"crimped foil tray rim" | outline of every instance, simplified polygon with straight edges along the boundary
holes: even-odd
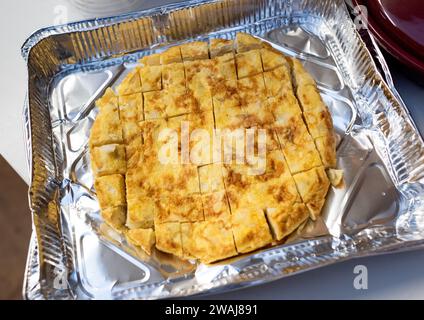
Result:
[[[85,19],[73,22],[46,27],[36,30],[31,34],[28,37],[21,46],[21,55],[24,60],[27,61],[32,48],[42,40],[50,36],[72,32],[83,31],[81,30],[87,31],[100,26],[106,26],[114,24],[121,21],[125,21],[132,18],[138,18],[146,16],[151,16],[155,14],[162,14],[177,9],[183,9],[190,6],[201,5],[206,5],[212,3],[218,2],[221,0],[187,0],[179,2],[175,2],[168,4],[143,10],[136,11],[128,13],[113,16],[98,18]]]
[[[194,5],[201,5],[220,1],[216,0],[201,2],[195,0],[144,10],[139,12],[99,19],[91,19],[55,27],[44,28],[36,32],[26,41],[22,47],[22,56],[27,61],[31,49],[41,40],[51,35],[76,31],[81,30],[88,30],[92,27],[104,26],[108,24],[112,24],[133,17],[140,17],[156,13],[161,13],[175,9],[183,9],[187,6]],[[376,68],[375,62],[372,61],[377,77],[381,81],[381,85],[385,86],[395,99],[404,113],[402,115],[405,121],[409,122],[416,131],[422,142],[422,139],[408,110],[393,87],[384,81],[381,74]],[[339,261],[346,260],[352,258],[378,254],[381,252],[372,250],[373,251],[363,251],[356,254],[350,253],[350,255],[340,257],[336,259],[329,257],[327,262],[305,269],[299,271],[291,272],[290,275],[333,263]],[[388,250],[407,249],[422,247],[424,246],[424,240],[419,240],[403,242],[399,239],[399,243],[392,244]],[[28,279],[31,277],[40,277],[36,273],[37,267],[34,260],[29,257],[26,272],[25,284],[29,283]],[[33,287],[32,289],[24,287],[25,298],[42,298],[43,295],[38,288]],[[234,286],[238,288],[252,285],[258,283],[257,279],[250,281],[237,282]],[[199,293],[197,292],[188,292],[179,294],[175,292],[166,295],[166,297],[179,296],[184,296]],[[268,282],[278,278],[287,276],[283,274],[276,274],[268,279],[263,279],[260,283]],[[362,50],[365,50],[371,60],[371,54],[360,36],[358,35],[359,40],[362,46]],[[225,290],[224,286],[218,286],[220,287],[208,289],[208,293],[213,293]],[[37,248],[37,244],[32,244],[30,254],[36,255]],[[132,296],[127,293],[122,293],[123,298]],[[149,296],[152,298],[160,298],[164,296]],[[27,120],[25,125],[29,126],[30,133],[30,124]],[[90,24],[95,24],[87,27],[83,24]],[[379,59],[384,60],[380,53]],[[384,250],[383,246],[380,250]]]

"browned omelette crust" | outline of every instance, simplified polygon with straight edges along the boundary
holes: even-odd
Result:
[[[116,94],[109,88],[97,103],[99,113],[92,127],[89,146],[96,190],[104,220],[115,229],[126,234],[127,240],[150,254],[152,247],[185,259],[197,259],[204,263],[209,263],[256,250],[286,237],[309,217],[315,219],[320,215],[330,183],[325,171],[336,166],[335,141],[331,116],[318,91],[315,82],[298,60],[288,58],[267,44],[245,33],[238,33],[235,40],[213,39],[209,42],[194,42],[172,47],[161,53],[144,57],[139,64],[119,85]],[[267,133],[265,169],[259,175],[253,164],[223,164],[206,154],[199,153],[197,160],[188,164],[160,164],[158,154],[165,143],[177,143],[181,151],[181,124],[184,120],[189,122],[191,131],[200,128],[212,134],[213,130],[262,129]],[[167,128],[175,129],[179,134],[162,137],[161,132]],[[333,181],[340,180],[341,172],[332,171]],[[232,146],[232,141],[222,143],[223,150]],[[256,141],[251,147],[257,152],[258,146]],[[196,146],[196,141],[190,141],[190,147]]]

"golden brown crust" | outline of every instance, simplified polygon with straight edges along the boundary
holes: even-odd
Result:
[[[107,224],[119,232],[122,232],[126,230],[125,226],[126,212],[126,207],[122,206],[117,206],[119,207],[111,207],[104,209],[102,209],[101,213],[102,217]]]
[[[160,58],[160,63],[163,65],[173,63],[177,63],[182,62],[182,58],[181,53],[180,46],[173,46],[175,47],[171,47],[165,51],[161,53]]]
[[[237,86],[238,94],[240,98],[240,102],[242,106],[245,106],[252,103],[263,103],[265,100],[267,95],[266,90],[263,74],[261,73],[256,75],[238,80]]]
[[[315,139],[315,144],[320,155],[323,165],[327,168],[335,168],[337,160],[336,155],[336,143],[335,139],[334,134],[330,134],[330,135],[322,137]]]
[[[277,240],[281,240],[290,234],[306,220],[309,216],[309,212],[306,206],[302,203],[295,203],[291,205],[286,204],[282,204],[274,208],[269,208],[266,212],[267,218],[274,235]]]
[[[230,213],[228,202],[225,190],[215,192],[211,193],[202,194],[202,199],[204,212],[204,216],[205,220],[210,220],[219,218],[225,220],[229,217]]]
[[[128,205],[127,213],[126,226],[131,229],[136,228],[148,228],[153,227],[154,223],[154,218],[157,211],[156,201],[149,195],[143,195],[143,191],[138,194],[127,197],[127,207]]]
[[[209,42],[192,42],[170,48],[161,53],[143,57],[138,66],[126,76],[117,88],[119,97],[109,88],[96,104],[100,111],[92,128],[89,147],[92,167],[95,178],[95,188],[104,220],[115,229],[124,233],[129,242],[150,254],[154,243],[158,250],[186,259],[191,258],[210,263],[255,250],[286,238],[311,216],[314,220],[321,212],[330,183],[325,170],[336,166],[335,141],[331,116],[320,95],[313,79],[298,60],[287,58],[269,45],[248,34],[238,33],[235,41],[216,39]],[[341,173],[329,170],[328,174],[333,183],[340,183]],[[189,137],[189,155],[187,159],[182,143]],[[265,152],[257,139],[266,133]]]
[[[211,39],[209,43],[210,58],[211,57],[212,58],[223,55],[228,53],[232,53],[234,50],[234,43],[232,40],[220,39]]]
[[[282,65],[272,70],[264,72],[264,79],[268,97],[275,97],[275,96],[288,94],[292,92],[292,88],[291,77],[289,69],[284,65]]]
[[[125,174],[126,170],[126,160],[125,149],[123,145],[113,144],[104,145],[97,147],[93,147],[91,150],[91,164],[93,172],[97,176],[101,176],[113,174]]]
[[[303,111],[308,111],[316,109],[323,110],[321,109],[326,109],[326,107],[315,85],[313,84],[306,84],[308,85],[297,86],[297,90],[296,93],[300,103]]]
[[[160,250],[164,252],[173,254],[179,257],[183,256],[181,227],[181,224],[177,222],[169,222],[171,223],[156,224],[155,227],[156,243],[156,247]]]
[[[259,39],[252,36],[249,34],[240,32],[236,34],[236,35],[235,45],[237,52],[245,52],[250,50],[261,49],[263,46],[263,42]]]
[[[106,175],[108,176],[97,177],[95,180],[95,188],[96,192],[101,208],[104,209],[111,207],[120,206],[126,206],[125,185],[124,176],[119,174]]]
[[[209,43],[205,42],[195,41],[197,42],[192,42],[184,44],[180,46],[182,59],[184,61],[190,61],[194,60],[207,59],[209,58],[208,44]]]
[[[186,88],[185,72],[183,63],[170,63],[172,64],[162,65],[162,84],[164,89],[168,89],[176,91],[180,91]]]
[[[248,51],[236,54],[237,75],[239,79],[240,79],[262,73],[262,65],[261,58],[259,50],[255,50],[251,51]]]
[[[264,71],[269,71],[278,67],[285,66],[286,70],[288,65],[288,64],[284,56],[278,51],[269,46],[265,46],[267,47],[260,49],[261,56],[263,68]]]
[[[145,56],[139,60],[139,63],[143,66],[149,66],[147,65],[153,66],[157,65],[156,66],[161,64],[161,55],[160,53],[157,53],[146,56]]]
[[[233,236],[231,229],[231,223],[221,219],[213,219],[208,221],[193,223],[185,223],[181,225],[183,237],[182,238],[184,252],[184,256],[196,258],[205,263],[209,263],[231,257],[237,254],[234,243]]]
[[[117,108],[113,111],[107,112],[101,111],[97,117],[91,129],[91,133],[89,143],[91,147],[95,147],[107,144],[113,144],[118,143],[118,144],[123,142],[122,131],[122,126],[119,118],[119,114]]]
[[[141,92],[141,83],[139,71],[139,68],[137,67],[128,74],[117,88],[117,91],[119,95],[126,95],[130,94],[139,93]]]
[[[126,234],[128,242],[129,242],[134,245],[141,248],[149,255],[151,254],[152,248],[155,243],[156,239],[155,238],[155,233],[153,229],[151,228],[147,228],[149,229],[134,229],[128,230]]]
[[[300,195],[303,201],[307,206],[313,219],[320,215],[330,183],[327,177],[324,167],[317,167],[305,172],[299,173],[293,176],[297,186]]]
[[[139,75],[140,73],[141,85],[141,91],[143,92],[147,92],[151,91],[160,90],[162,89],[162,71],[161,73],[162,68],[159,66],[145,66],[141,68],[140,67]]]
[[[272,242],[272,238],[266,219],[262,210],[251,208],[244,208],[233,211],[231,216],[232,226],[237,252],[244,253],[252,251],[265,246]]]
[[[161,196],[157,201],[157,210],[155,216],[155,224],[169,222],[188,222],[203,221],[204,219],[202,202],[201,198],[199,194],[184,195],[176,194],[172,194]]]
[[[293,71],[292,72],[294,78],[295,84],[296,87],[300,87],[308,85],[316,86],[315,80],[312,77],[305,69],[302,64],[298,59],[294,58],[290,58],[289,61]]]
[[[225,81],[229,81],[236,80],[237,76],[235,60],[234,54],[232,53],[226,53],[221,56],[215,57],[212,61],[213,68],[212,81],[213,82],[208,84],[211,85]]]

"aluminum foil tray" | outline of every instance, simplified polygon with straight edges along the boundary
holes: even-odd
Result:
[[[28,66],[28,97],[24,115],[27,131],[28,154],[31,176],[30,201],[35,233],[30,248],[24,286],[24,296],[28,299],[151,299],[183,296],[239,288],[269,281],[355,257],[422,246],[424,242],[424,148],[423,141],[398,95],[387,85],[355,27],[343,0],[216,0],[207,2],[191,1],[115,17],[79,22],[41,30],[32,35],[23,46],[22,52]],[[195,39],[204,40],[215,37],[234,38],[237,31],[244,31],[262,38],[286,54],[298,57],[313,75],[332,114],[338,138],[338,166],[345,171],[345,188],[331,190],[321,219],[296,233],[285,244],[208,267],[175,260],[162,254],[149,258],[128,245],[102,222],[93,188],[93,178],[90,170],[87,143],[90,129],[97,111],[93,103],[107,87],[114,86],[133,68],[140,57],[162,50],[168,46]]]

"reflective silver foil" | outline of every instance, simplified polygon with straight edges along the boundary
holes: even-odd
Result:
[[[30,246],[24,286],[24,298],[31,299],[150,299],[183,296],[239,288],[269,281],[355,257],[422,246],[424,242],[424,144],[404,105],[391,85],[387,85],[357,32],[343,0],[218,0],[206,2],[192,1],[110,18],[86,21],[40,30],[31,36],[23,46],[22,53],[28,65],[28,97],[24,114],[26,127],[31,184],[29,194],[35,232]],[[284,244],[211,266],[196,265],[157,254],[150,258],[133,248],[101,222],[87,151],[88,134],[96,114],[94,102],[107,87],[116,85],[142,56],[161,50],[167,46],[194,39],[205,40],[215,37],[233,38],[239,30],[261,37],[286,54],[298,57],[317,80],[320,91],[332,114],[338,138],[338,167],[345,171],[345,188],[331,190],[321,219],[300,229]],[[379,59],[385,72],[384,61],[380,54]]]

